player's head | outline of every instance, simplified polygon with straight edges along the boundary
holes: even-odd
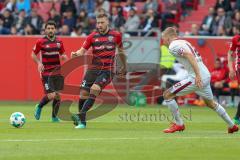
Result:
[[[176,28],[172,27],[170,27],[166,28],[162,33],[162,35],[163,43],[167,46],[169,46],[171,42],[173,39],[177,38],[178,35],[177,32]]]
[[[56,23],[53,21],[48,21],[45,26],[45,34],[51,38],[55,36],[56,28]]]
[[[104,13],[102,14],[97,15],[96,20],[96,24],[97,30],[101,33],[105,33],[108,28],[109,24],[109,22],[107,14]]]

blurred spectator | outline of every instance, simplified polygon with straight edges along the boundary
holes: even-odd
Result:
[[[158,21],[157,17],[156,17],[153,9],[149,9],[147,12],[147,16],[143,24],[143,31],[146,32],[153,28],[159,27],[158,26]]]
[[[70,30],[71,32],[74,27],[75,29],[76,24],[76,19],[73,14],[73,11],[69,9],[65,12],[65,14],[63,22],[64,25],[68,25],[68,26]]]
[[[215,8],[216,12],[219,8],[223,8],[225,11],[226,12],[233,10],[231,8],[230,0],[217,0],[216,5],[215,3]]]
[[[37,32],[35,27],[33,27],[35,26],[30,23],[26,25],[24,29],[23,35],[34,35],[39,33]]]
[[[132,8],[129,12],[129,14],[126,22],[124,26],[125,31],[129,32],[133,31],[136,31],[139,27],[140,23],[140,19],[138,15],[137,15],[135,10]]]
[[[95,5],[95,0],[79,0],[79,11],[84,10],[88,13],[88,17],[94,17]]]
[[[232,13],[231,12],[227,12],[226,15],[225,22],[223,27],[226,35],[228,36],[232,36],[232,29],[233,25],[232,18]]]
[[[12,12],[15,10],[16,0],[7,0],[5,9],[7,9],[11,11]]]
[[[41,16],[39,15],[38,14],[36,9],[32,9],[31,15],[26,18],[25,20],[25,24],[32,24],[30,25],[34,26],[34,32],[40,33],[43,23],[43,20]]]
[[[236,0],[235,9],[238,9],[236,10],[240,11],[240,0]]]
[[[123,7],[121,5],[121,0],[117,0],[116,2],[115,0],[115,7],[117,8],[118,12],[120,15],[124,15],[123,12]]]
[[[73,15],[76,15],[76,11],[75,2],[74,4],[73,0],[63,0],[61,3],[60,13],[62,16],[66,16],[66,14],[67,10],[71,10],[73,13]]]
[[[77,23],[76,26],[81,26],[84,33],[89,33],[89,28],[88,30],[89,26],[89,20],[87,16],[87,14],[85,10],[81,10],[83,11],[80,11],[79,16],[77,19]]]
[[[55,22],[57,26],[58,29],[62,24],[62,19],[60,15],[58,13],[55,8],[52,8],[49,13],[49,16],[48,21],[51,20]]]
[[[3,25],[4,27],[9,29],[9,31],[14,22],[14,20],[13,16],[12,16],[10,11],[8,9],[4,11],[3,16],[3,21],[4,21]]]
[[[71,37],[83,36],[87,36],[86,35],[83,31],[83,28],[80,26],[76,26],[78,27],[75,27],[73,31],[71,33]]]
[[[223,30],[224,30],[224,27],[226,23],[225,19],[226,20],[225,12],[223,8],[218,8],[217,12],[217,16],[215,18],[213,22],[213,28],[212,35],[217,36],[221,35]]]
[[[212,27],[214,19],[214,15],[215,11],[213,7],[210,7],[209,10],[208,15],[205,16],[202,22],[200,30],[201,35],[210,35],[212,32]]]
[[[97,10],[101,8],[105,10],[107,14],[109,14],[110,8],[110,3],[106,0],[96,0],[95,10]]]
[[[110,18],[111,20],[111,27],[114,28],[118,30],[122,27],[123,27],[125,23],[125,19],[124,19],[123,15],[119,14],[117,9],[116,7],[112,7],[112,13]]]
[[[1,35],[10,34],[10,30],[8,28],[4,27],[4,19],[1,15],[0,18],[0,33]]]
[[[149,10],[147,9],[151,9],[155,12],[157,12],[158,8],[158,4],[157,0],[146,0],[146,1],[143,7],[143,12],[145,13]]]
[[[178,12],[178,2],[174,0],[168,0],[168,1],[164,3],[165,7],[165,9],[162,13],[162,30],[163,30],[170,24],[167,21],[167,19],[174,19]]]
[[[233,29],[233,35],[235,35],[240,34],[239,28],[240,30],[240,24],[238,24],[234,26],[233,27],[232,31]]]
[[[126,12],[127,12],[131,11],[129,10],[133,8],[133,9],[137,11],[137,7],[135,5],[134,0],[127,0],[126,3],[126,4],[123,9],[125,13]]]
[[[192,24],[191,27],[191,31],[189,35],[194,36],[198,36],[199,34],[199,26],[196,24]]]
[[[219,103],[219,96],[222,92],[223,87],[225,87],[229,85],[226,82],[227,75],[227,71],[223,66],[220,59],[218,57],[215,61],[214,68],[211,72],[211,86],[212,90],[218,101]]]
[[[60,35],[69,36],[70,35],[70,31],[69,26],[64,24],[61,28],[60,31]]]
[[[17,0],[16,5],[17,10],[20,11],[24,9],[27,14],[28,16],[31,10],[31,5],[30,0]]]
[[[25,25],[25,21],[26,15],[25,10],[21,10],[18,15],[19,16],[15,18],[14,23],[15,26],[17,30],[17,32],[22,33],[23,33],[23,32]]]
[[[232,21],[234,27],[235,26],[240,25],[240,11],[236,11],[234,14]]]
[[[79,3],[79,9],[80,11],[84,10],[87,11],[88,9],[88,4],[87,0],[80,0]]]
[[[18,32],[16,26],[12,26],[10,30],[10,34],[13,35],[18,35]]]

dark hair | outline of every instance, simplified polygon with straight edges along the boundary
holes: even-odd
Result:
[[[48,25],[53,25],[56,29],[57,27],[56,22],[51,20],[50,20],[46,23],[45,28],[46,29]]]

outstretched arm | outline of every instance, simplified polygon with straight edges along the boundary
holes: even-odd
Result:
[[[71,54],[71,58],[73,58],[84,55],[85,54],[87,50],[82,47],[80,49],[75,52],[72,52]]]

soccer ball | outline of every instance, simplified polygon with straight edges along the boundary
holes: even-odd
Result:
[[[14,112],[10,117],[10,124],[15,127],[18,128],[20,128],[25,124],[26,120],[25,116],[20,112]]]

